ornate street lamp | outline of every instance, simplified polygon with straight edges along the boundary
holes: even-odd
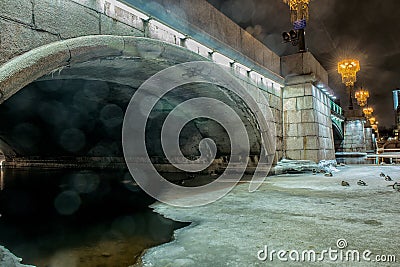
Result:
[[[338,64],[338,73],[341,74],[342,78],[342,82],[347,86],[345,87],[352,87],[356,81],[356,75],[357,73],[360,69],[360,65],[358,60],[352,59],[347,59],[340,61]]]
[[[293,24],[304,21],[304,22],[308,20],[309,16],[308,8],[310,0],[283,0],[283,2],[289,5],[291,14],[291,21]]]
[[[340,61],[338,64],[338,72],[342,77],[342,81],[345,85],[348,90],[349,96],[349,109],[351,110],[353,109],[352,96],[352,89],[354,86],[355,81],[356,82],[357,78],[356,76],[358,71],[360,70],[360,64],[358,60],[354,59],[347,59]]]
[[[369,119],[374,111],[373,108],[369,107],[367,107],[363,109],[363,112],[366,118]]]
[[[376,118],[375,117],[371,117],[370,119],[369,117],[369,121],[371,125],[375,124],[376,120]]]
[[[369,96],[369,92],[361,87],[360,89],[355,92],[355,97],[357,100],[358,105],[361,107],[365,106],[370,95]]]
[[[285,32],[282,35],[285,42],[292,42],[293,45],[299,45],[299,52],[306,52],[305,41],[305,30],[309,16],[309,12],[308,8],[310,0],[283,0],[284,3],[289,5],[290,9],[291,17],[291,21],[295,29],[291,31],[296,31],[297,35],[292,34]],[[293,38],[288,38],[291,36]]]

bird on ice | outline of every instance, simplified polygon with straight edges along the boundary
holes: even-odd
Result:
[[[386,176],[382,171],[380,174],[380,177],[386,177]]]
[[[385,181],[393,181],[391,177],[388,175],[385,177]]]
[[[366,182],[365,182],[361,180],[360,179],[357,183],[357,185],[363,186],[367,186]]]
[[[342,181],[341,184],[343,186],[350,186],[350,184],[348,182],[344,181]]]
[[[324,176],[331,177],[333,176],[332,172],[328,172],[324,174]]]
[[[400,183],[398,182],[396,182],[392,185],[393,189],[394,189],[398,191],[399,193],[400,191]]]

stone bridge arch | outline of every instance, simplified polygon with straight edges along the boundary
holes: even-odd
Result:
[[[80,66],[78,65],[87,62],[92,62],[96,60],[111,60],[116,58],[125,59],[131,59],[140,58],[152,60],[158,60],[160,64],[164,63],[164,67],[180,63],[206,59],[181,47],[175,46],[158,40],[141,37],[135,37],[108,35],[95,35],[89,36],[79,37],[51,43],[31,50],[13,59],[1,66],[0,79],[0,103],[2,103],[25,86],[34,81],[49,74],[51,75],[66,68],[73,68],[77,67],[81,70],[89,66]],[[117,80],[119,77],[104,76],[96,77],[96,73],[92,71],[93,79],[104,79],[104,78]],[[80,72],[77,74],[72,71],[72,76],[85,75]],[[43,79],[51,79],[48,76]]]
[[[332,127],[334,142],[335,147],[335,151],[340,151],[341,147],[342,148],[344,137],[343,129],[342,129],[341,125],[337,125],[339,124],[334,120],[332,120]]]
[[[9,157],[95,157],[122,157],[120,138],[120,129],[123,117],[121,115],[134,92],[145,80],[162,69],[184,62],[208,60],[203,57],[184,48],[153,39],[135,37],[96,35],[75,38],[48,44],[32,50],[8,62],[0,67],[0,113],[6,122],[0,128],[0,137],[3,143],[12,148],[13,152],[8,154]],[[192,156],[197,154],[199,140],[208,137],[214,139],[218,147],[221,160],[230,153],[229,139],[221,126],[210,121],[199,120],[188,125],[182,141],[184,155]],[[223,89],[216,86],[206,85],[184,87],[180,90],[186,90],[186,98],[198,96],[204,93],[227,103],[239,114],[245,124],[250,136],[251,152],[255,157],[259,154],[260,140],[257,123],[248,118],[254,118],[247,108],[227,95]],[[80,108],[84,109],[90,106],[88,96],[76,106],[76,96],[80,94],[78,89],[72,89],[76,86],[86,88],[90,97],[101,98],[98,94],[102,94],[102,88],[108,86],[107,97],[99,100],[98,109],[93,111],[97,115],[101,114],[105,107],[109,107],[110,116],[117,114],[117,121],[110,119],[108,128],[105,122],[87,115],[92,111],[81,112]],[[155,161],[159,163],[163,161],[158,138],[159,122],[157,118],[148,124],[155,126],[154,134],[150,134],[151,141],[148,148]],[[178,93],[169,97],[161,113],[160,119],[173,107],[173,103],[184,100]],[[67,141],[60,141],[60,135],[73,140],[82,142],[81,146],[75,147]],[[61,118],[50,120],[46,119],[47,115]],[[31,139],[36,137],[46,141],[41,142]],[[101,134],[101,138],[95,138],[93,134]],[[72,122],[74,119],[78,121],[77,125]],[[36,126],[28,122],[35,121]],[[22,114],[29,114],[28,118]]]

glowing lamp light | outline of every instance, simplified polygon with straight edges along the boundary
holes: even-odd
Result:
[[[379,132],[379,130],[378,126],[379,122],[375,120],[375,118],[373,118],[374,120],[374,124],[371,125],[372,129],[377,133]],[[372,119],[371,117],[370,121]]]
[[[369,117],[369,121],[371,125],[375,124],[376,120],[376,118],[375,117],[371,117],[370,119]]]
[[[358,60],[352,59],[347,59],[340,61],[338,64],[338,73],[341,74],[342,78],[342,82],[348,87],[353,86],[356,81],[356,75],[357,73],[360,69],[360,64]]]
[[[372,109],[374,108],[369,107],[368,108],[364,108],[363,111],[364,114],[366,118],[370,118],[374,110]]]
[[[291,21],[294,25],[299,22],[303,22],[303,23],[307,21],[309,17],[309,12],[308,8],[310,0],[283,0],[284,3],[289,5],[291,14]],[[302,27],[305,27],[305,23],[304,26]]]
[[[356,91],[355,96],[355,97],[357,100],[358,105],[362,107],[366,105],[369,97],[370,96],[368,91],[363,89],[364,88],[360,88],[360,89]]]

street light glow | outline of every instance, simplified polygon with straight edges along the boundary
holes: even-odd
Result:
[[[364,89],[361,87],[360,89],[356,91],[355,96],[355,97],[357,100],[359,106],[361,107],[365,106],[370,95],[369,96],[369,91]]]
[[[363,109],[363,113],[364,113],[366,118],[370,118],[373,112],[374,112],[373,108],[369,107]]]
[[[338,64],[338,73],[341,74],[342,78],[342,82],[348,87],[353,86],[357,79],[356,78],[357,73],[360,69],[360,65],[358,60],[352,59],[347,59],[340,61]]]

